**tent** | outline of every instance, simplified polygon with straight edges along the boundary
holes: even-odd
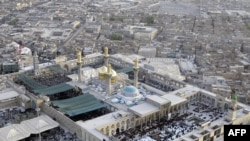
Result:
[[[59,126],[59,124],[48,116],[46,115],[41,115],[39,117],[24,121],[19,124],[14,124],[1,128],[0,129],[0,141],[15,141],[27,138],[28,137],[32,134],[38,134],[43,132],[54,128]]]
[[[18,124],[15,124],[1,128],[0,129],[0,140],[3,141],[15,141],[20,140],[26,138],[30,136],[30,133],[28,132],[27,131],[22,125]]]
[[[39,117],[28,120],[21,122],[21,123],[26,129],[27,130],[32,134],[38,134],[43,132],[54,128],[59,126],[59,124],[46,115],[43,115],[39,116]]]

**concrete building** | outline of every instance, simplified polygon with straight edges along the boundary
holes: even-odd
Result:
[[[139,47],[138,54],[139,55],[149,58],[153,58],[156,57],[157,49],[155,48],[149,48],[141,47],[140,49]]]
[[[148,41],[152,41],[150,40],[154,39],[158,32],[158,29],[150,27],[145,27],[135,26],[131,26],[127,29],[130,31],[130,34],[134,35],[134,39],[139,40]]]

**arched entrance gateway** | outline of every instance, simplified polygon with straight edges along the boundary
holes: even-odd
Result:
[[[127,125],[126,129],[128,129],[130,126],[130,120],[128,118],[126,121],[126,127]]]
[[[106,135],[110,136],[109,135],[109,127],[106,127]]]
[[[69,71],[69,67],[66,63],[64,66],[64,68],[68,73]]]
[[[120,125],[119,121],[116,125],[116,134],[119,134],[120,132]]]

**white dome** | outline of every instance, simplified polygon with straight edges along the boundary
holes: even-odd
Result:
[[[128,101],[127,100],[126,105],[131,106],[129,105],[133,105],[133,102],[132,101]]]
[[[113,103],[118,103],[120,101],[116,98],[114,98],[110,101]]]
[[[134,97],[138,96],[139,92],[137,88],[133,86],[127,86],[123,89],[122,94],[123,95],[127,97]]]
[[[99,68],[98,71],[100,73],[106,73],[107,71],[107,67],[105,66],[103,66]]]

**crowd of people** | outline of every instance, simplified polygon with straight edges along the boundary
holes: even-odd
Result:
[[[40,136],[42,141],[79,141],[81,140],[77,138],[76,134],[72,134],[72,133],[63,129],[63,128],[58,127],[44,132],[40,134],[42,135]],[[32,135],[29,137],[25,139],[19,140],[22,141],[39,141],[39,134],[35,135]]]
[[[43,75],[39,77],[36,77],[34,78],[35,80],[36,81],[43,85],[50,86],[52,86],[67,82],[71,81],[72,80],[65,75],[66,74],[53,73],[50,73]]]
[[[214,121],[218,119],[223,117],[225,114],[226,110],[225,108],[225,111],[223,111],[216,107],[212,106],[208,106],[204,104],[200,103],[192,103],[190,106],[191,111],[190,111],[194,116],[199,117],[203,120],[206,121],[211,120],[209,121]]]
[[[156,81],[152,80],[148,80],[147,84],[151,86],[159,89],[166,92],[173,91],[174,91],[174,88],[173,87],[169,85],[170,86],[164,85]]]
[[[85,121],[101,116],[109,113],[111,112],[109,110],[105,108],[100,108],[102,109],[99,109],[89,112],[83,114],[73,117],[71,117],[72,120],[76,121],[80,120]]]
[[[49,95],[50,101],[61,100],[70,98],[80,96],[78,95],[82,95],[82,92],[80,88],[76,87],[77,88],[74,88],[70,90],[64,92],[56,93],[58,94]]]
[[[191,114],[186,113],[182,115],[178,115],[178,114],[174,116],[169,120],[166,119],[168,118],[164,118],[159,121],[155,121],[147,125],[142,128],[139,126],[135,128],[131,128],[127,130],[116,134],[114,137],[117,138],[122,141],[136,141],[141,139],[142,138],[150,137],[151,138],[158,141],[164,140],[162,141],[170,141],[175,139],[186,133],[190,132],[195,129],[198,128],[198,124],[196,123],[194,123],[190,125],[185,124],[185,118]]]
[[[31,109],[29,109],[25,110],[20,107],[10,107],[12,108],[4,109],[0,109],[0,128],[13,124],[18,124],[23,121],[26,120],[31,119],[35,117],[37,117],[37,112],[35,110]]]
[[[159,141],[163,140],[164,141],[170,141],[182,136],[196,129],[200,126],[199,123],[206,121],[212,121],[217,120],[221,118],[225,115],[225,110],[224,112],[219,109],[216,107],[212,106],[208,106],[202,103],[193,103],[189,105],[189,110],[183,114],[181,115],[177,114],[173,116],[172,116],[170,120],[167,120],[167,118],[164,118],[159,121],[155,121],[146,125],[141,128],[141,126],[135,127],[136,128],[131,128],[125,131],[119,132],[114,135],[115,138],[122,141],[135,141],[149,137],[150,139]]]

